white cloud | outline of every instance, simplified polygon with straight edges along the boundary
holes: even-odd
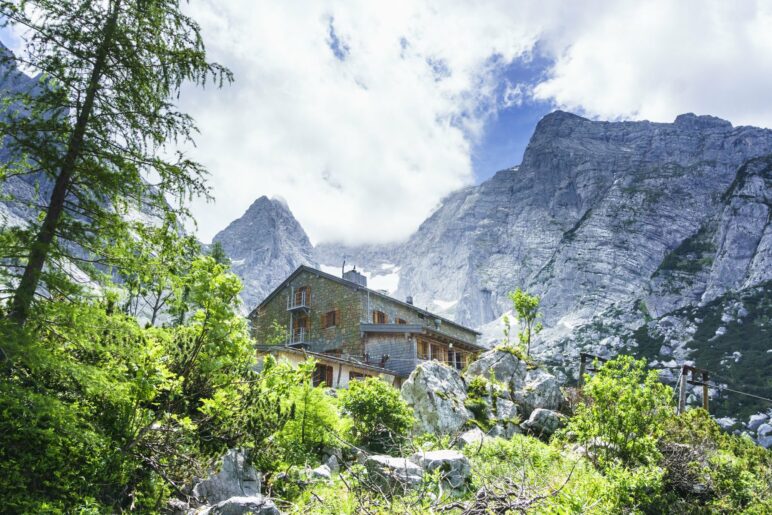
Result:
[[[204,1],[191,5],[191,13],[202,25],[210,56],[234,69],[237,82],[218,93],[186,91],[182,105],[196,117],[201,130],[193,155],[210,169],[216,205],[195,204],[202,239],[207,239],[246,209],[258,195],[281,195],[314,241],[343,239],[352,242],[392,240],[408,236],[444,195],[473,181],[470,155],[471,145],[482,133],[486,118],[496,111],[497,79],[506,65],[531,48],[537,33],[505,3],[481,5],[404,1],[385,4],[373,2],[269,2],[235,1]],[[340,60],[331,48],[332,26],[344,59]]]
[[[563,108],[603,119],[646,119],[654,121],[672,121],[676,115],[686,112],[715,115],[739,124],[772,126],[772,105],[767,100],[772,84],[772,7],[769,2],[701,0],[697,1],[609,2],[591,10],[594,18],[573,24],[562,34],[547,32],[543,40],[556,61],[548,79],[535,87],[534,97],[552,101]]]
[[[216,205],[194,204],[202,239],[208,240],[262,194],[284,197],[313,241],[342,240],[353,243],[395,240],[409,235],[445,194],[473,181],[470,153],[475,142],[483,135],[486,121],[502,107],[518,106],[534,97],[592,117],[668,121],[683,111],[717,115],[738,123],[772,126],[772,104],[766,100],[772,88],[772,16],[768,3],[704,1],[642,2],[638,1],[567,3],[538,2],[397,0],[392,2],[320,2],[236,0],[201,0],[188,8],[202,26],[211,57],[233,68],[237,83],[217,93],[186,91],[182,106],[197,118],[201,131],[193,155],[211,170]],[[528,58],[538,40],[538,50],[556,61],[540,84],[507,84],[501,72],[516,58]]]

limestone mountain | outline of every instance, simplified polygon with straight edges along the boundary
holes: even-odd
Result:
[[[213,238],[213,242],[219,243],[232,261],[232,268],[241,278],[244,284],[242,295],[244,306],[247,311],[254,307],[301,264],[319,267],[313,255],[313,248],[305,232],[283,201],[262,196],[255,201],[240,218],[232,222]]]

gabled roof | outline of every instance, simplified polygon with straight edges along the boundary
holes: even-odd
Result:
[[[320,277],[336,282],[353,290],[363,291],[400,305],[420,314],[441,320],[443,322],[470,332],[474,334],[480,335],[481,333],[475,330],[438,315],[417,307],[375,290],[370,289],[344,279],[322,271],[305,265],[301,265],[291,274],[275,289],[254,309],[249,313],[249,318],[252,318],[256,311],[266,304],[282,290],[297,276],[303,272],[308,272]]]

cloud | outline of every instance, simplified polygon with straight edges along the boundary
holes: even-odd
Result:
[[[392,2],[275,2],[252,0],[202,0],[187,7],[202,26],[210,56],[234,69],[237,83],[218,92],[186,90],[182,106],[198,120],[201,131],[192,154],[209,168],[217,203],[193,205],[203,241],[237,217],[261,194],[283,196],[313,241],[378,242],[407,238],[446,194],[473,181],[470,153],[485,136],[485,125],[502,109],[517,109],[533,100],[542,101],[595,118],[669,121],[684,111],[721,116],[739,124],[772,125],[772,104],[766,100],[772,88],[772,17],[769,4],[749,2],[697,1],[541,2],[396,0]],[[534,84],[507,83],[506,70],[519,60],[528,61],[536,51],[549,65]]]
[[[498,80],[507,64],[531,50],[538,32],[505,3],[482,5],[401,1],[386,4],[371,2],[268,2],[230,0],[196,2],[188,9],[202,26],[210,57],[233,68],[237,82],[219,92],[186,90],[181,106],[195,116],[201,131],[192,154],[210,169],[216,204],[195,203],[194,209],[204,241],[243,212],[261,194],[283,196],[313,241],[378,242],[407,237],[446,194],[473,181],[470,148],[483,135],[486,119],[495,114],[500,90]]]
[[[593,20],[582,20],[566,28],[563,34],[546,31],[541,38],[555,62],[547,78],[533,89],[535,99],[549,100],[561,107],[603,119],[646,119],[654,121],[672,121],[676,115],[686,112],[715,115],[737,123],[772,127],[772,105],[766,100],[772,84],[772,6],[769,2],[708,0],[698,1],[609,2],[592,10]]]

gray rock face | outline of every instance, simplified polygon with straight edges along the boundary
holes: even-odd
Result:
[[[554,411],[546,409],[536,409],[531,414],[528,420],[521,425],[523,429],[533,434],[540,436],[550,436],[563,425],[564,416]]]
[[[416,487],[421,483],[423,476],[423,470],[420,466],[405,458],[401,458],[384,455],[374,455],[368,457],[365,461],[364,465],[368,473],[368,479],[375,487],[380,489],[383,493],[396,493],[403,492]]]
[[[301,264],[315,266],[312,246],[305,232],[285,204],[281,201],[263,196],[257,199],[242,216],[216,235],[212,241],[220,243],[232,262],[232,269],[242,279],[244,286],[241,294],[246,311],[250,311]]]
[[[246,496],[232,497],[202,511],[196,512],[202,515],[243,515],[247,514],[258,515],[280,515],[280,511],[270,499],[259,495],[254,496]]]
[[[468,381],[475,377],[482,377],[486,379],[490,378],[492,372],[496,381],[504,383],[511,389],[519,389],[523,387],[527,371],[526,363],[510,352],[498,350],[491,350],[480,355],[477,360],[469,364],[465,373],[465,377]]]
[[[541,369],[528,370],[525,377],[523,388],[513,391],[513,399],[522,405],[525,413],[529,413],[538,408],[542,408],[550,410],[557,410],[564,399],[561,391],[559,382],[555,376]]]
[[[519,405],[526,416],[537,408],[543,408],[551,410],[557,410],[563,400],[563,395],[560,389],[560,384],[555,376],[539,368],[528,370],[526,364],[512,353],[502,350],[494,349],[484,353],[475,361],[469,364],[465,373],[467,382],[478,376],[488,379],[492,372],[495,380],[507,385],[508,391],[499,393],[508,398],[497,398],[496,407],[492,417],[505,423],[519,414],[515,404]],[[511,430],[501,436],[511,436]]]
[[[471,464],[466,456],[454,450],[436,450],[438,451],[420,452],[413,455],[412,460],[420,466],[427,472],[431,473],[436,470],[440,470],[442,479],[453,489],[459,489],[463,487],[471,475]]]
[[[452,368],[435,361],[427,361],[419,365],[412,373],[402,386],[401,393],[406,402],[413,408],[417,427],[420,431],[438,434],[450,434],[458,432],[472,416],[468,409],[463,405],[466,398],[466,387],[462,379],[456,370]]]
[[[193,495],[202,502],[214,504],[233,497],[252,497],[261,494],[260,474],[246,463],[246,458],[239,450],[232,449],[227,452],[223,459],[219,471],[208,478],[197,483],[193,488]]]
[[[474,448],[479,447],[481,444],[489,439],[481,429],[476,427],[463,433],[456,439],[456,446],[461,449],[471,445]]]

